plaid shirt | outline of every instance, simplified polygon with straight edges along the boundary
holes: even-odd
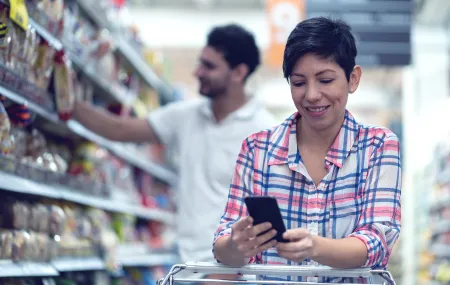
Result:
[[[215,235],[214,242],[220,238],[231,234],[231,225],[240,218],[248,215],[244,201],[245,196],[258,195],[272,196],[277,199],[287,229],[308,228],[312,234],[335,239],[355,237],[361,240],[367,247],[368,255],[365,267],[378,268],[385,268],[394,244],[400,234],[401,212],[400,198],[401,194],[401,166],[398,140],[394,133],[385,128],[359,125],[347,110],[344,122],[338,135],[325,157],[324,164],[327,174],[317,187],[309,175],[298,151],[296,135],[296,123],[301,118],[297,112],[274,129],[254,134],[244,141],[238,157],[225,211]],[[296,264],[278,256],[276,249],[272,248],[251,259],[250,263],[271,264],[319,265],[311,260],[306,260],[301,264]],[[355,280],[328,279],[324,282],[355,282]],[[262,276],[263,279],[281,280],[274,277]],[[306,281],[298,277],[298,281]],[[317,281],[308,278],[307,281]]]

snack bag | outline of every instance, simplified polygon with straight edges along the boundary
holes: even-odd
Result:
[[[8,24],[9,19],[8,14],[9,16],[9,8],[4,5],[5,4],[0,3],[0,61],[3,65],[7,65],[9,61],[11,45],[11,39],[9,31],[9,22]],[[3,76],[1,76],[1,79],[3,79]]]
[[[54,83],[55,97],[58,115],[61,120],[66,121],[70,119],[72,110],[74,106],[75,100],[75,94],[73,86],[73,80],[74,74],[71,65],[70,61],[63,51],[58,51],[55,55],[54,61],[55,61]]]
[[[13,139],[10,134],[11,124],[10,120],[9,119],[8,114],[4,107],[2,102],[0,100],[0,154],[8,154],[12,152],[13,150],[14,145],[13,143]]]
[[[41,39],[38,44],[37,57],[34,67],[35,81],[36,86],[41,89],[46,90],[48,89],[52,72],[53,72],[53,59],[55,55],[56,50],[49,45],[47,41]]]

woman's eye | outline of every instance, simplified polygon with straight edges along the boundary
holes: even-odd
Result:
[[[319,81],[324,84],[328,84],[332,82],[334,80],[332,79],[323,79]]]
[[[306,83],[302,82],[293,82],[292,85],[296,87],[301,87]]]

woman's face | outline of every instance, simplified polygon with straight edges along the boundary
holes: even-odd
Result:
[[[350,76],[350,81],[347,80],[344,70],[334,61],[309,53],[297,60],[290,77],[291,92],[293,100],[297,109],[302,117],[302,125],[305,124],[309,128],[318,131],[323,131],[329,129],[333,129],[334,126],[342,124],[345,114],[346,105],[349,93],[355,92],[358,86],[361,75],[361,68],[356,66]]]

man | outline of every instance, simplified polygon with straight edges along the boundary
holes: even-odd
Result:
[[[95,109],[83,102],[77,102],[74,113],[77,120],[88,128],[111,140],[121,141],[163,143],[173,146],[180,155],[177,215],[176,223],[180,258],[183,263],[191,261],[202,262],[215,262],[211,250],[214,232],[225,206],[235,163],[242,142],[248,135],[275,126],[273,118],[256,99],[249,98],[244,91],[247,80],[260,63],[259,52],[253,35],[238,25],[226,25],[214,28],[207,37],[207,45],[203,48],[195,74],[200,84],[199,91],[204,98],[185,102],[172,103],[149,114],[148,119],[120,118]]]

